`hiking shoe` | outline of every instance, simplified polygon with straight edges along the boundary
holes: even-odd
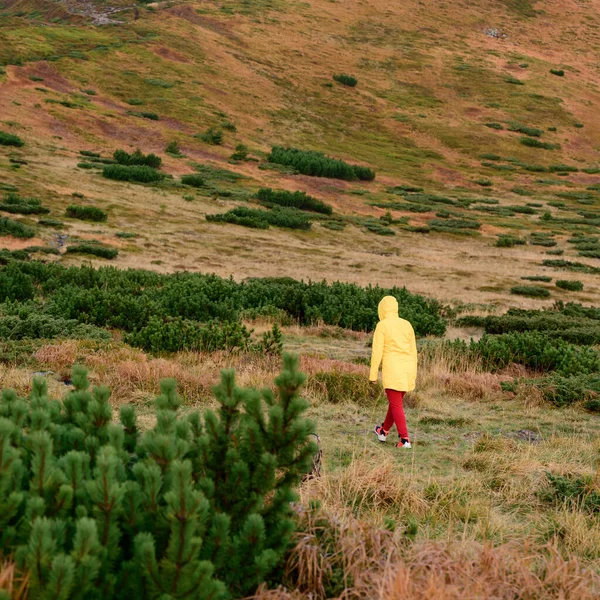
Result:
[[[401,438],[399,442],[396,445],[397,448],[405,448],[409,449],[412,448],[411,444],[409,439],[403,438]]]
[[[381,442],[385,442],[387,438],[388,432],[385,431],[381,425],[377,425],[379,426],[375,426],[374,431],[377,436],[378,440]]]

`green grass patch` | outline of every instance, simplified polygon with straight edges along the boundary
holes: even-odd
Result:
[[[115,164],[103,166],[102,174],[105,178],[120,181],[125,181],[141,183],[151,183],[160,181],[164,178],[164,174],[151,167],[144,165],[127,165]]]
[[[0,145],[6,146],[21,147],[26,143],[18,136],[14,134],[8,133],[0,130]]]
[[[65,213],[67,217],[88,221],[99,222],[105,222],[107,219],[107,213],[101,209],[92,206],[70,205],[67,208]]]

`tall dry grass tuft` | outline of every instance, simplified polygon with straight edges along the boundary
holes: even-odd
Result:
[[[27,596],[28,577],[21,574],[16,568],[13,562],[9,560],[0,561],[0,591],[7,592],[8,596],[11,600],[25,600]]]
[[[391,457],[380,458],[377,465],[359,458],[354,460],[343,470],[333,473],[326,473],[323,477],[309,481],[301,490],[301,499],[306,502],[313,498],[318,498],[323,507],[336,513],[342,515],[348,512],[352,514],[383,513],[393,509],[400,519],[401,515],[415,516],[424,515],[428,508],[428,504],[408,473],[401,473]]]
[[[541,545],[528,541],[495,547],[489,544],[463,543],[411,542],[388,531],[376,528],[348,515],[342,519],[326,511],[300,511],[301,529],[286,568],[286,587],[275,590],[259,589],[253,598],[257,600],[294,600],[301,597],[319,600],[326,598],[396,600],[404,597],[419,600],[468,600],[497,599],[592,600],[600,595],[600,576],[575,558],[561,556],[554,544]]]
[[[455,348],[440,344],[429,344],[419,353],[419,367],[417,381],[417,390],[435,393],[435,392],[454,395],[471,400],[494,400],[499,398],[502,393],[500,381],[512,379],[508,374],[493,374],[485,371],[479,360],[469,356]]]

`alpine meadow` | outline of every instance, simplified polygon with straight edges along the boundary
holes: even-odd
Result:
[[[0,0],[0,600],[488,600],[595,600],[600,592],[600,0],[13,0]]]

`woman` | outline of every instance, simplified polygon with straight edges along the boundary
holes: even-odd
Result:
[[[395,446],[401,448],[411,448],[403,406],[403,399],[406,392],[411,391],[415,388],[417,369],[417,353],[415,335],[411,323],[398,317],[398,301],[392,296],[385,296],[378,305],[379,322],[375,330],[373,341],[370,375],[369,379],[373,383],[377,383],[379,367],[382,362],[382,381],[389,403],[387,415],[383,423],[375,427],[374,431],[381,442],[385,442],[390,429],[395,423],[400,440]]]

